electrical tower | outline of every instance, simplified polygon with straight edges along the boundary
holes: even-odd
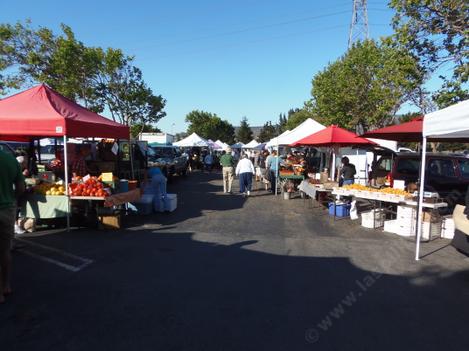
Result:
[[[349,35],[348,46],[350,49],[354,42],[359,41],[365,40],[369,38],[368,22],[367,9],[367,0],[353,0],[353,11],[352,18]]]

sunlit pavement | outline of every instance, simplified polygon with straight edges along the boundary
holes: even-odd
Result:
[[[448,245],[448,240],[438,240],[422,245],[425,258],[418,262],[413,261],[414,242],[380,231],[368,230],[349,220],[333,221],[324,210],[310,208],[309,203],[301,199],[284,200],[261,190],[252,192],[252,197],[222,194],[221,174],[203,174],[197,172],[174,180],[168,189],[178,194],[178,209],[174,212],[142,217],[128,217],[124,222],[127,229],[111,232],[79,229],[67,233],[62,231],[24,237],[24,247],[15,252],[13,279],[15,292],[0,309],[1,350],[318,350],[465,350],[469,344],[469,283],[468,260]]]

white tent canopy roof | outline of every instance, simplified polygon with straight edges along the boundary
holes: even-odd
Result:
[[[229,145],[225,143],[218,139],[215,143],[221,146],[223,150],[226,150],[229,146]]]
[[[289,145],[302,139],[321,130],[325,129],[326,127],[312,119],[309,118],[292,130],[287,134],[281,135],[278,142],[279,145]]]
[[[187,137],[177,142],[173,143],[173,145],[183,147],[198,147],[196,146],[202,147],[206,147],[208,146],[208,142],[204,139],[199,136],[195,133],[193,133]]]
[[[255,140],[254,139],[252,140],[247,144],[246,144],[241,148],[249,149],[254,148],[260,144]]]
[[[423,122],[423,136],[433,138],[469,138],[469,99],[443,109],[425,115]]]
[[[266,147],[272,147],[277,145],[277,140],[283,136],[291,132],[289,129],[278,136],[273,138],[268,142],[266,143]]]

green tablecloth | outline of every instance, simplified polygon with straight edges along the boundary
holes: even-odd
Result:
[[[285,175],[279,174],[279,178],[282,179],[300,180],[304,180],[304,176],[302,175],[297,175],[293,174]]]
[[[29,194],[26,198],[26,203],[22,207],[22,216],[29,218],[39,218],[46,219],[55,218],[66,217],[68,208],[68,200],[66,196],[43,195],[35,194]]]

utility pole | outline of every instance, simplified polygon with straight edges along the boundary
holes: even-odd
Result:
[[[352,19],[350,27],[348,45],[350,49],[354,42],[366,40],[369,38],[368,20],[367,9],[367,0],[353,0],[353,8]]]

